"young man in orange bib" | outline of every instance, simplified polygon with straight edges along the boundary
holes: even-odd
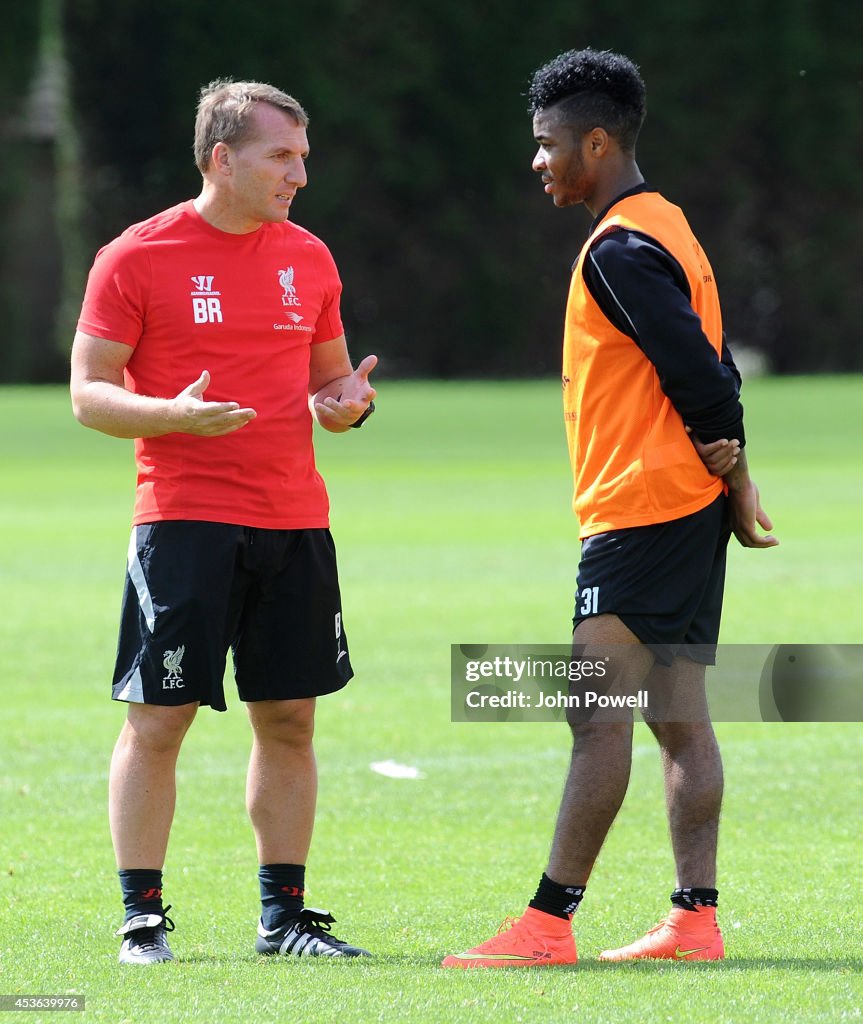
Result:
[[[342,614],[326,487],[314,466],[312,423],[338,433],[360,425],[374,408],[369,375],[378,360],[372,355],[352,369],[340,316],[341,281],[325,243],[288,220],[296,195],[306,184],[307,114],[295,99],[265,83],[219,81],[202,90],[195,127],[195,158],[203,180],[201,195],[134,225],[96,254],[73,346],[71,389],[75,415],[87,427],[135,441],[138,481],[112,698],[129,706],[111,764],[109,805],[111,829],[125,910],[119,959],[123,964],[148,965],[174,960],[165,934],[174,928],[162,899],[162,872],[175,805],[175,767],[181,744],[200,706],[226,710],[222,679],[230,646],[239,696],[246,703],[253,736],[246,795],[260,863],[261,915],[255,947],[265,955],[358,957],[366,952],[331,935],[332,915],[304,906],[305,868],[314,823],[317,779],[312,743],[316,698],[343,688],[352,676]]]
[[[595,218],[589,236],[574,266],[566,312],[563,359],[564,417],[574,477],[574,507],[583,544],[577,582],[573,640],[580,653],[614,651],[618,679],[629,693],[644,685],[659,707],[673,696],[676,721],[644,713],[660,747],[677,881],[667,918],[631,944],[599,954],[606,962],[640,959],[711,960],[725,956],[717,920],[716,849],[723,784],[722,765],[705,698],[705,666],[714,662],[723,594],[726,547],[731,531],[744,547],[767,548],[778,542],[757,529],[772,529],[748,472],[738,374],[725,347],[716,284],[709,262],[681,212],[646,183],[635,161],[635,144],[645,113],[645,88],[637,68],[624,56],[589,49],[564,53],[535,73],[528,96],[538,150],[532,165],[557,208],[584,204]],[[596,859],[623,800],[631,767],[632,717],[601,721],[570,711],[573,751],[547,867],[525,913],[512,926],[471,950],[444,958],[445,968],[518,967],[576,963],[577,955],[571,925]]]

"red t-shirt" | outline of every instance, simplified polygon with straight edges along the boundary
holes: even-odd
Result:
[[[335,339],[343,333],[339,309],[341,283],[330,252],[320,240],[293,223],[264,223],[256,232],[240,235],[225,233],[206,223],[189,200],[130,228],[98,252],[89,278],[78,326],[81,332],[134,347],[124,375],[129,391],[155,397],[174,397],[208,369],[212,380],[203,398],[209,401],[234,401],[257,410],[257,418],[230,435],[208,438],[179,433],[135,440],[138,480],[133,523],[163,520],[201,520],[277,529],[327,527],[329,507],[325,486],[315,467],[308,396],[310,345]]]

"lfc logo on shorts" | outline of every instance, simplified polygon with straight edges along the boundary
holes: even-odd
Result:
[[[173,651],[164,651],[163,665],[168,674],[163,678],[162,685],[162,689],[169,689],[184,688],[181,663],[185,652],[185,645],[180,645]]]

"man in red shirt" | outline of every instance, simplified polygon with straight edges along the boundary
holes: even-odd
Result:
[[[97,254],[89,279],[72,353],[71,390],[74,414],[82,424],[115,437],[134,438],[138,478],[113,696],[129,704],[110,772],[110,824],[126,911],[119,959],[123,963],[148,964],[174,959],[165,934],[173,927],[162,901],[162,872],[175,803],[175,766],[181,743],[200,705],[226,710],[222,681],[229,646],[240,698],[246,702],[254,739],[247,780],[247,805],[258,845],[262,912],[256,943],[257,952],[307,956],[363,956],[367,952],[332,936],[330,913],[303,906],[304,875],[315,815],[316,772],[312,741],[316,697],[342,688],[353,675],[344,631],[327,495],[313,458],[312,419],[333,433],[359,426],[375,408],[369,375],[378,360],[370,355],[352,369],[339,312],[341,285],[331,254],[321,241],[288,220],[293,200],[306,183],[307,114],[295,99],[267,84],[218,81],[202,90],[195,128],[195,157],[204,182],[199,196],[131,227]]]

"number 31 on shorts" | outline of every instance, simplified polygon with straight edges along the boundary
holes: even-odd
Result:
[[[598,606],[599,586],[586,587],[578,593],[581,600],[579,607],[579,615],[586,616],[598,614]]]

